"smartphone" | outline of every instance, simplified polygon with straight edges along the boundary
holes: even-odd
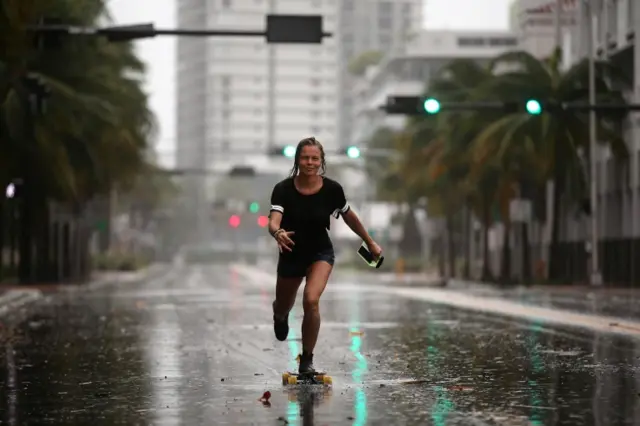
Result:
[[[384,256],[380,256],[380,258],[376,260],[368,249],[364,241],[357,252],[360,256],[368,265],[377,269],[382,266],[384,260]]]

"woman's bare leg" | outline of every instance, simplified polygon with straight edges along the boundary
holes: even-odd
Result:
[[[276,296],[272,305],[274,316],[274,331],[278,340],[282,341],[286,340],[289,331],[288,320],[288,316],[295,303],[297,292],[302,281],[303,277],[278,277],[276,285]]]
[[[321,320],[319,308],[319,301],[321,296],[324,291],[333,268],[333,266],[327,262],[323,261],[319,261],[312,264],[307,275],[303,298],[303,302],[304,316],[302,324],[302,332],[303,354],[312,355],[318,338]]]

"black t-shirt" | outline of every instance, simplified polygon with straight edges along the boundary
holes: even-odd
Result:
[[[334,247],[327,232],[330,228],[330,216],[333,215],[337,218],[341,214],[347,213],[350,207],[346,199],[343,188],[338,182],[323,176],[323,185],[317,193],[309,195],[302,194],[296,189],[293,177],[289,177],[276,184],[273,190],[271,198],[271,211],[279,211],[283,216],[280,226],[283,230],[296,232],[291,236],[295,244],[292,253],[316,252]]]

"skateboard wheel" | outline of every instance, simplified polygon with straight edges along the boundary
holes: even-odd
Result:
[[[320,374],[315,377],[316,379],[317,380],[322,382],[326,376],[325,374]]]
[[[332,383],[332,378],[329,376],[322,376],[322,380],[323,384],[327,385],[331,385]]]
[[[289,376],[287,380],[287,383],[290,385],[296,385],[297,383],[297,377],[293,376]]]
[[[287,373],[283,373],[282,376],[282,381],[283,385],[286,385],[288,382],[288,378],[291,376]]]

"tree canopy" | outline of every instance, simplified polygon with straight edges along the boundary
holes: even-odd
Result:
[[[588,141],[588,115],[582,110],[549,111],[543,107],[548,103],[588,102],[588,62],[582,60],[566,70],[561,69],[561,52],[557,49],[549,58],[539,59],[524,51],[509,52],[496,57],[486,66],[470,59],[453,60],[444,67],[426,84],[424,93],[443,102],[487,101],[515,102],[524,107],[516,111],[482,109],[471,111],[442,110],[437,114],[410,118],[402,132],[380,127],[369,142],[377,146],[382,138],[388,143],[392,140],[401,159],[388,165],[383,178],[377,179],[381,194],[390,191],[411,204],[426,196],[430,217],[442,217],[449,225],[449,231],[466,221],[460,216],[471,215],[483,224],[485,235],[494,223],[499,222],[506,226],[506,239],[510,228],[509,205],[516,198],[526,199],[532,202],[535,222],[545,221],[545,188],[548,181],[555,182],[549,277],[559,273],[553,266],[554,258],[553,249],[559,243],[558,224],[563,209],[579,209],[588,195],[587,168],[591,158]],[[629,86],[629,80],[609,62],[597,61],[596,66],[596,95],[598,102],[626,103],[621,89]],[[622,125],[626,116],[620,113],[598,114],[597,137],[600,144],[607,147],[619,161],[625,161],[629,155],[623,138]],[[527,113],[524,106],[528,99],[536,99],[542,102],[543,110],[539,115]],[[508,257],[509,243],[505,240],[503,257]],[[509,275],[509,267],[503,260],[503,274]]]

